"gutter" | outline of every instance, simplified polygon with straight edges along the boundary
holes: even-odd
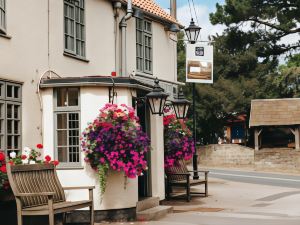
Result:
[[[42,80],[41,85],[40,83],[40,88],[45,88],[66,87],[75,87],[90,86],[111,87],[113,86],[118,87],[122,87],[138,89],[149,91],[153,90],[153,85],[145,83],[136,79],[127,77],[126,78],[116,77],[113,78],[109,76],[110,77],[71,77],[67,78],[49,79]]]

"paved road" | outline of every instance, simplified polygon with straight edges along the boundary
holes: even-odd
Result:
[[[250,172],[233,170],[213,169],[209,169],[210,173],[209,174],[210,177],[218,178],[226,180],[234,181],[239,182],[257,184],[275,186],[284,187],[295,188],[299,188],[300,190],[300,176],[292,175],[275,174],[271,173],[254,172]]]

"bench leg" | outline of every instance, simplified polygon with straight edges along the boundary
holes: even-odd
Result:
[[[209,183],[205,182],[205,197],[209,196],[208,195],[208,184]]]
[[[169,184],[167,184],[166,191],[166,199],[169,200],[170,200],[170,195],[171,191],[170,190],[171,188]]]
[[[190,185],[187,185],[186,188],[187,202],[189,202],[191,198],[190,189]]]
[[[64,212],[62,216],[63,218],[62,219],[62,223],[65,224],[66,224],[67,216],[66,212],[65,214]]]
[[[17,217],[18,223],[18,225],[23,225],[22,217],[21,213],[18,213]]]
[[[55,225],[54,216],[53,212],[49,212],[49,225]]]
[[[88,207],[90,208],[90,225],[94,225],[94,207],[92,206]]]
[[[49,225],[55,225],[54,213],[53,208],[53,196],[49,197],[48,196],[48,200],[49,214]]]

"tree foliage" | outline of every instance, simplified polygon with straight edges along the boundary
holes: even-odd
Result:
[[[226,32],[233,32],[235,35],[244,37],[248,45],[244,46],[248,49],[254,48],[257,52],[257,55],[266,59],[275,58],[283,54],[300,48],[300,40],[298,38],[288,43],[283,43],[282,40],[287,38],[291,35],[298,34],[300,33],[300,0],[291,0],[287,1],[281,0],[226,0],[224,5],[216,4],[217,10],[215,13],[210,14],[210,19],[213,24],[222,24],[227,27]]]
[[[226,0],[224,5],[217,4],[217,11],[210,15],[210,19],[213,24],[222,24],[227,27],[221,35],[210,36],[210,40],[214,43],[214,85],[200,84],[196,85],[197,95],[196,93],[197,139],[204,144],[217,142],[217,136],[223,136],[223,129],[228,117],[241,113],[245,113],[249,115],[251,100],[262,98],[299,97],[300,83],[299,73],[300,55],[293,55],[293,51],[300,50],[300,43],[299,39],[291,40],[287,43],[283,43],[282,40],[296,34],[300,34],[300,10],[300,0],[288,1],[282,1],[276,0],[272,1],[254,0]],[[185,81],[185,46],[183,41],[182,41],[184,34],[180,32],[178,46],[178,77],[179,81]],[[278,58],[291,53],[287,65],[278,67]],[[185,92],[188,98],[192,99],[191,84],[185,85]]]

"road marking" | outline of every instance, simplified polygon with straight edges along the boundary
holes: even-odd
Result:
[[[244,175],[233,174],[227,173],[222,173],[214,172],[210,172],[210,174],[220,175],[229,176],[241,177],[248,178],[265,179],[273,180],[288,181],[295,182],[299,182],[300,184],[300,180],[297,180],[285,178],[281,178],[267,177],[260,176]]]

